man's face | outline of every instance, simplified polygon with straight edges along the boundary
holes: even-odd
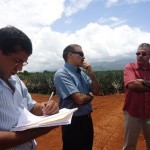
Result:
[[[0,51],[0,77],[6,79],[10,78],[11,75],[15,75],[17,72],[22,70],[24,64],[25,65],[27,63],[28,55],[25,51],[21,50],[21,51],[16,52],[18,53],[11,53],[7,54],[7,55],[2,53],[2,51]]]
[[[150,50],[149,50],[146,48],[142,48],[138,50],[136,54],[137,56],[137,61],[139,65],[144,66],[142,65],[147,65],[149,63],[150,55]]]
[[[69,52],[70,54],[69,55],[71,64],[72,64],[76,67],[81,67],[85,58],[84,55],[84,54],[81,47],[77,46],[79,47],[76,47],[74,52]]]

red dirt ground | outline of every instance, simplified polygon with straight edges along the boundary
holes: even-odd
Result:
[[[124,94],[116,94],[118,95],[102,96],[96,96],[92,103],[93,105],[93,111],[92,115],[94,127],[94,139],[93,150],[121,150],[122,148],[124,131],[123,126],[123,115],[122,108],[124,101]],[[62,148],[61,133],[60,127],[58,127],[46,135],[40,137],[36,139],[37,143],[38,143],[37,150],[61,150]],[[145,144],[144,139],[142,133],[139,138],[137,146],[137,150],[144,150],[145,148]],[[32,97],[36,100],[40,102],[41,101],[47,101],[49,97],[50,96],[41,95],[37,94],[33,94]],[[57,101],[57,97],[55,95],[53,99]]]

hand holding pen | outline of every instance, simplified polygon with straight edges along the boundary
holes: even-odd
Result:
[[[49,102],[45,102],[43,108],[42,107],[43,115],[51,115],[59,112],[59,108],[57,103],[53,100],[52,99],[54,92],[52,92],[48,101]]]

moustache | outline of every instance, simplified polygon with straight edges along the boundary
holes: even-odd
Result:
[[[136,59],[139,61],[144,61],[144,59],[140,58]]]

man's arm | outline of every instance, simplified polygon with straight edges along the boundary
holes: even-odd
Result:
[[[23,131],[16,132],[6,131],[0,131],[0,150],[1,150],[13,147],[27,142],[31,140],[47,133],[53,129],[57,127],[55,126],[56,127],[51,127],[39,128],[31,129]]]
[[[92,86],[91,90],[93,94],[98,96],[99,94],[100,96],[100,87],[97,79],[95,74],[92,70],[92,68],[90,72],[88,72],[88,73],[92,81]]]
[[[87,71],[89,75],[91,80],[92,80],[92,85],[91,92],[95,95],[100,95],[100,87],[97,79],[95,74],[92,69],[91,65],[86,61],[85,62],[84,60],[83,65],[82,67]]]
[[[92,93],[86,94],[82,94],[84,93],[76,92],[78,93],[74,93],[70,96],[73,101],[77,104],[79,105],[83,105],[88,103],[92,101],[94,97]]]
[[[128,88],[135,91],[144,92],[149,92],[150,90],[150,81],[142,79],[137,79],[137,80],[132,82],[127,85],[127,89]]]
[[[147,86],[150,86],[150,81],[147,81],[146,86],[143,84],[144,80],[145,79],[137,79],[136,72],[136,70],[133,64],[131,63],[129,64],[127,64],[124,69],[124,83],[126,87],[127,88],[134,91],[141,92],[149,92],[150,90],[150,88]]]
[[[53,127],[48,127],[32,129],[27,130],[18,132],[4,131],[0,131],[0,150],[1,150],[13,147],[27,142],[35,138],[45,134],[52,130],[53,129],[57,127],[57,126]],[[56,114],[59,110],[58,105],[54,100],[53,100],[52,99],[49,103],[45,102],[41,103],[36,103],[30,112],[36,115],[43,115],[43,109],[46,115]]]

